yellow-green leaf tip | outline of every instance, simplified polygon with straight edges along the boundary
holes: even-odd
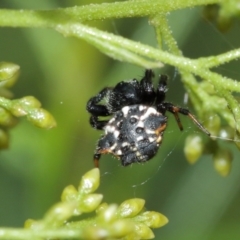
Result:
[[[7,88],[12,86],[16,81],[19,75],[20,69],[20,67],[16,64],[8,62],[0,62],[0,87],[7,87]]]
[[[186,139],[185,141],[184,152],[185,155],[187,160],[190,164],[194,164],[199,158],[202,155],[204,147],[203,141],[201,136],[197,135],[189,135]]]
[[[82,178],[79,185],[79,191],[84,193],[86,194],[94,192],[99,186],[100,182],[100,173],[98,168],[94,168],[86,173]]]
[[[103,198],[103,195],[101,194],[89,194],[87,195],[82,197],[82,198],[78,207],[79,212],[83,212],[85,213],[94,211],[99,205],[101,202]]]
[[[40,108],[36,108],[36,109],[31,110],[27,116],[27,119],[36,126],[41,128],[50,129],[54,127],[56,127],[56,122],[54,118],[49,112],[44,109]]]
[[[133,217],[137,215],[143,208],[145,203],[145,200],[137,198],[133,199],[130,199],[125,201],[119,206],[118,211],[119,216],[124,217]]]
[[[142,214],[143,217],[146,218],[144,222],[146,225],[152,228],[159,228],[167,224],[169,220],[168,219],[167,217],[160,213],[153,211],[147,211]]]

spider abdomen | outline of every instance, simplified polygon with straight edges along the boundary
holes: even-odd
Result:
[[[168,117],[164,116],[153,107],[148,106],[144,105],[133,105],[124,107],[119,111],[117,111],[104,127],[105,133],[101,138],[98,143],[98,153],[111,153],[117,157],[121,159],[122,165],[125,166],[135,162],[142,162],[146,161],[150,159],[156,154],[160,144],[162,140],[162,136],[164,131],[166,127],[167,118]]]

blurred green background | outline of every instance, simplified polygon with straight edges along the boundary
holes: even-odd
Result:
[[[110,59],[82,40],[75,38],[66,38],[50,29],[25,29],[4,28],[0,30],[0,61],[9,61],[21,65],[21,74],[19,80],[12,90],[16,98],[32,94],[41,101],[44,107],[54,115],[58,124],[56,128],[48,131],[36,128],[23,119],[11,132],[11,145],[9,149],[1,152],[0,159],[0,226],[21,227],[27,218],[40,219],[48,208],[60,199],[61,192],[66,185],[72,184],[76,186],[84,173],[93,168],[92,156],[97,140],[101,133],[92,129],[88,123],[89,116],[85,109],[87,100],[105,86],[111,86],[124,79],[139,78],[143,75],[144,69]],[[98,191],[104,194],[104,201],[120,203],[124,200],[136,197],[146,199],[146,209],[161,212],[169,218],[169,224],[155,231],[156,239],[173,240],[240,239],[240,171],[239,152],[234,145],[224,141],[220,143],[231,148],[234,156],[231,174],[226,178],[220,177],[213,168],[211,156],[203,156],[193,167],[188,164],[183,154],[184,140],[189,133],[200,132],[189,119],[181,118],[185,128],[185,132],[180,132],[172,116],[168,114],[169,122],[160,151],[157,156],[146,164],[136,164],[126,168],[122,167],[118,161],[111,156],[103,156],[100,163],[101,175],[101,185]],[[239,22],[235,22],[231,29],[223,35],[211,23],[204,21],[201,8],[173,12],[168,16],[174,35],[185,56],[194,58],[218,54],[240,47]],[[146,18],[113,20],[91,23],[100,28],[153,46],[157,45],[153,29],[149,26]],[[27,9],[49,9],[92,3],[95,1],[53,0],[29,1],[1,0],[0,8]],[[155,72],[168,74],[170,78],[167,100],[185,107],[190,107],[184,104],[183,99],[185,92],[176,69],[167,66]],[[239,60],[220,67],[218,72],[236,79],[240,79]]]

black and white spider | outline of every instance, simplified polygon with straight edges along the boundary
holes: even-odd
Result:
[[[164,102],[167,89],[167,75],[160,75],[159,82],[156,91],[153,86],[152,79],[154,75],[152,70],[146,70],[144,76],[140,82],[135,79],[128,81],[121,81],[113,88],[105,88],[87,102],[87,111],[91,114],[90,121],[91,126],[96,129],[106,131],[99,140],[94,155],[94,162],[96,167],[98,167],[100,158],[102,154],[112,153],[116,157],[121,160],[122,165],[126,166],[132,163],[139,162],[144,162],[149,160],[155,156],[162,141],[163,134],[167,124],[167,118],[165,114],[167,110],[174,115],[180,129],[183,129],[178,113],[188,116],[203,132],[210,136],[210,134],[188,110],[174,105],[168,102]],[[109,120],[99,120],[99,117],[109,116],[112,115]],[[106,104],[101,104],[102,99],[106,101]]]

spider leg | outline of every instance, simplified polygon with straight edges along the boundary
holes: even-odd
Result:
[[[191,113],[189,110],[184,108],[178,107],[170,103],[166,102],[162,103],[162,104],[165,108],[168,111],[174,114],[176,120],[180,129],[180,130],[184,130],[183,129],[180,119],[178,115],[178,113],[180,113],[184,115],[189,117],[198,127],[200,129],[204,132],[209,136],[210,136],[210,134],[201,124]]]
[[[90,118],[90,125],[94,128],[100,130],[102,130],[108,121],[99,121],[98,118],[100,116],[109,116],[110,114],[110,113],[105,105],[98,104],[107,94],[110,89],[111,88],[105,88],[101,91],[95,96],[90,99],[87,104],[87,111],[93,115]]]
[[[98,130],[103,130],[103,129],[108,122],[108,120],[98,120],[98,116],[92,116],[94,115],[90,116],[89,122],[92,127]]]
[[[160,104],[165,100],[165,96],[167,91],[167,82],[168,78],[167,75],[160,75],[159,82],[157,90],[156,104]]]
[[[102,90],[95,96],[90,99],[87,104],[87,111],[91,114],[95,116],[109,116],[110,114],[106,106],[102,105],[98,105],[98,104],[107,94],[110,90],[110,88],[105,88]]]
[[[102,154],[94,154],[94,155],[93,159],[94,157],[93,161],[94,159],[94,164],[96,168],[99,168],[99,162],[101,155]]]
[[[154,74],[152,70],[151,69],[147,69],[146,68],[144,77],[142,78],[140,82],[140,86],[142,94],[142,99],[143,103],[148,104],[152,104],[154,101],[156,94],[153,86],[152,79],[154,76]]]

